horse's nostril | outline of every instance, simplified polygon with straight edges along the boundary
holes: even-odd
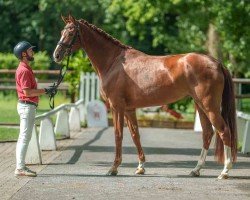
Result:
[[[59,54],[56,54],[56,58],[58,59],[59,58]]]

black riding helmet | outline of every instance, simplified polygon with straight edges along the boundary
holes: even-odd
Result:
[[[13,52],[15,56],[19,59],[22,59],[22,52],[26,52],[29,48],[33,48],[36,46],[32,46],[29,42],[25,41],[22,41],[18,43],[14,48]]]

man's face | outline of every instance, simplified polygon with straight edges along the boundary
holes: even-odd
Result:
[[[34,53],[32,48],[29,48],[27,51],[29,57],[33,57]]]
[[[28,61],[33,61],[34,59],[33,55],[34,55],[33,49],[32,48],[28,48],[30,49],[27,49],[27,51],[22,53],[23,59],[27,60]]]

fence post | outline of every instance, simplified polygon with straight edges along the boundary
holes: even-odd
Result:
[[[89,95],[90,91],[90,74],[88,71],[85,75],[85,94],[84,101],[86,106],[87,104],[90,100],[90,93]]]
[[[90,101],[95,100],[95,96],[96,86],[96,80],[95,82],[96,76],[94,72],[92,72],[90,77],[91,81],[91,94]]]
[[[84,123],[86,120],[86,109],[84,103],[81,103],[78,107],[80,114],[80,121]]]
[[[80,86],[79,91],[80,89],[79,93],[80,99],[84,99],[84,92],[85,94],[84,89],[85,89],[84,86],[84,74],[85,73],[81,72],[80,79]]]
[[[39,141],[41,150],[56,150],[56,140],[53,125],[52,120],[50,118],[46,118],[42,120],[41,121],[40,126],[40,130]]]
[[[248,119],[245,126],[245,127],[243,139],[242,146],[242,153],[246,153],[250,152],[250,122]]]
[[[39,145],[37,129],[36,125],[34,124],[32,132],[32,136],[28,147],[26,156],[25,160],[27,164],[42,164],[42,160],[40,147]]]
[[[201,126],[200,119],[198,111],[196,111],[195,120],[194,127],[194,131],[197,132],[202,132],[202,127]]]
[[[95,75],[96,79],[96,99],[100,99],[100,83],[99,79],[97,75]]]
[[[79,109],[76,107],[72,107],[70,111],[69,118],[69,125],[70,131],[79,131],[81,130],[80,115]]]
[[[55,134],[61,135],[67,138],[71,137],[70,136],[69,124],[69,120],[68,111],[65,109],[62,110],[57,113],[57,117],[54,132],[55,130]]]
[[[235,84],[238,86],[236,91],[238,95],[241,95],[242,93],[242,84],[241,83],[237,83],[239,84]],[[241,110],[242,106],[242,102],[240,98],[238,99],[236,99],[237,105],[237,110]]]

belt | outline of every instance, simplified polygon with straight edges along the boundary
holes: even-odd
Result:
[[[28,104],[33,105],[37,107],[38,105],[38,104],[33,102],[21,100],[18,100],[19,103]]]

